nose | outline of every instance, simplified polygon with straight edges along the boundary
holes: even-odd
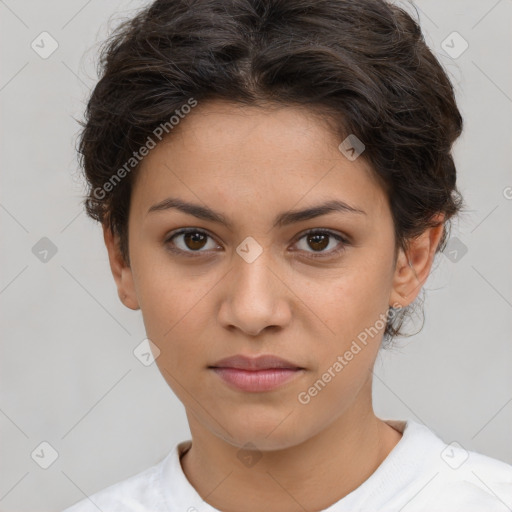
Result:
[[[284,276],[280,275],[278,266],[273,264],[269,249],[263,251],[257,259],[249,263],[237,255],[235,256],[232,269],[226,277],[225,286],[222,295],[222,303],[218,313],[220,322],[225,328],[232,329],[236,328],[251,336],[256,336],[266,329],[271,329],[283,328],[290,323],[291,319],[290,291],[285,282]]]

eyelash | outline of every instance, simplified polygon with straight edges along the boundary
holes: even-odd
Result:
[[[332,237],[342,244],[341,247],[327,252],[310,253],[307,251],[309,258],[323,258],[335,256],[345,250],[345,246],[349,245],[349,241],[344,237],[327,229],[320,229],[316,228],[305,232],[299,237],[295,243],[297,243],[304,238],[308,236],[321,234],[324,235],[328,235]],[[208,251],[185,251],[174,247],[172,240],[178,236],[190,233],[199,233],[213,239],[207,232],[197,228],[186,228],[173,233],[168,237],[166,239],[164,243],[172,246],[169,250],[175,253],[189,257],[199,257],[202,253],[206,253]]]

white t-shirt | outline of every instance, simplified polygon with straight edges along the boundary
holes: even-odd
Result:
[[[383,420],[404,434],[402,438],[372,475],[351,493],[321,512],[512,512],[512,466],[500,461],[475,452],[467,451],[456,443],[446,444],[427,427],[414,421]],[[167,512],[220,512],[201,499],[184,474],[179,457],[192,445],[189,440],[178,443],[164,459],[155,465],[125,480],[110,486],[75,504],[62,512]]]

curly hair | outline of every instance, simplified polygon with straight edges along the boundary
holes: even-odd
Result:
[[[88,187],[88,194],[84,201],[87,214],[119,236],[121,254],[128,265],[128,220],[131,191],[139,163],[133,159],[158,127],[180,112],[184,105],[215,99],[223,99],[245,105],[260,106],[266,103],[302,106],[325,119],[340,141],[351,133],[364,142],[365,150],[361,157],[366,159],[387,194],[394,224],[396,248],[406,248],[409,241],[436,224],[435,214],[444,213],[443,232],[437,252],[445,247],[450,218],[462,208],[462,199],[456,188],[456,169],[451,153],[452,145],[462,131],[462,118],[456,104],[453,87],[444,69],[428,47],[418,24],[405,10],[385,0],[156,0],[117,28],[102,47],[99,65],[100,78],[88,101],[78,148]],[[390,339],[400,334],[407,307],[386,324],[385,338]],[[126,162],[131,160],[132,172],[126,171]]]

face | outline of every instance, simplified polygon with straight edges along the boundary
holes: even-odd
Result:
[[[351,162],[338,150],[340,142],[316,116],[297,108],[264,109],[214,101],[199,105],[142,161],[133,190],[129,221],[130,267],[122,265],[111,241],[105,237],[121,300],[131,309],[141,308],[147,336],[160,351],[156,361],[161,373],[185,407],[190,421],[237,447],[251,440],[264,450],[293,446],[316,435],[354,406],[371,407],[371,372],[385,328],[385,315],[390,305],[411,302],[419,290],[418,277],[423,281],[423,261],[427,274],[431,244],[423,244],[413,256],[421,274],[411,278],[401,254],[395,266],[393,223],[386,195],[375,179],[368,164],[360,157]],[[244,389],[224,380],[222,371],[211,369],[219,360],[236,355],[251,357],[270,355],[282,358],[301,370],[274,372],[287,377],[278,385],[265,390]],[[347,206],[322,210],[324,204],[336,201]]]

